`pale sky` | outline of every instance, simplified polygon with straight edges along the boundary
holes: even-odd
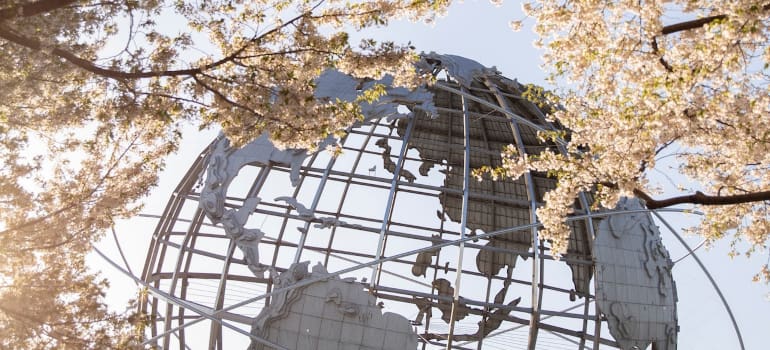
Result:
[[[494,66],[506,76],[527,83],[544,84],[544,74],[540,69],[539,53],[532,45],[535,36],[530,32],[531,20],[525,20],[522,32],[512,32],[507,25],[509,21],[523,18],[518,1],[510,1],[499,7],[495,7],[485,0],[470,0],[451,6],[447,17],[438,19],[433,26],[400,21],[376,32],[376,38],[404,43],[409,41],[420,51],[453,54],[473,59],[487,66]],[[752,282],[751,278],[767,259],[767,252],[760,252],[750,259],[740,256],[731,260],[727,255],[730,243],[726,240],[718,243],[709,250],[701,249],[697,252],[713,275],[731,306],[739,323],[747,349],[765,349],[770,328],[770,302],[767,298],[770,286]],[[691,258],[686,258],[676,265],[673,271],[679,298],[678,311],[680,323],[679,349],[733,349],[739,347],[725,312],[710,284]],[[192,128],[187,133],[178,154],[171,157],[158,187],[152,193],[143,212],[149,214],[160,214],[171,192],[195,157],[215,135],[215,131],[198,132]],[[134,218],[117,226],[117,233],[133,271],[139,274],[143,265],[155,220],[144,218]],[[101,261],[97,256],[90,260],[103,271],[113,285],[109,295],[111,304],[119,308],[122,301],[131,296],[134,290],[133,284]],[[661,226],[664,241],[674,260],[684,255],[685,249]],[[693,217],[677,214],[666,216],[677,230],[691,222]],[[109,236],[100,246],[118,261],[120,259]],[[700,242],[699,237],[690,237],[686,239],[692,247]],[[664,181],[662,176],[657,176],[658,181]],[[674,174],[667,174],[678,181]]]

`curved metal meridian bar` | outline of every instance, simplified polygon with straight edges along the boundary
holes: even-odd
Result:
[[[470,123],[467,104],[465,97],[461,96],[461,100],[463,111],[464,149],[464,171],[462,194],[460,237],[463,240],[466,236],[468,209],[469,186],[470,172]],[[453,336],[454,335],[457,310],[459,306],[459,300],[463,269],[463,258],[465,246],[464,242],[460,242],[457,263],[455,283],[452,306],[450,316],[449,330],[446,348],[448,350],[452,348]]]
[[[323,173],[320,184],[317,187],[310,209],[311,213],[314,215],[320,200],[320,198],[326,185],[330,172],[332,168],[336,162],[336,157],[332,157]],[[298,244],[294,259],[294,263],[298,263],[300,259],[306,240],[308,233],[310,229],[311,222],[307,221],[304,225],[304,228],[301,232],[300,240]]]
[[[214,300],[215,309],[220,308],[224,305],[224,297],[226,292],[227,282],[228,281],[227,276],[232,262],[233,254],[236,248],[236,242],[232,238],[228,244],[227,253],[223,265],[216,294]],[[222,336],[221,327],[216,322],[212,322],[210,327],[209,336],[209,349],[215,349],[217,344],[219,344],[220,350],[223,342],[221,336]]]
[[[185,234],[176,258],[176,264],[170,280],[170,285],[169,289],[171,293],[175,293],[179,281],[179,277],[185,258],[190,256],[187,247],[190,246],[191,242],[195,240],[194,236],[203,220],[204,215],[202,210],[198,208],[193,216],[194,218],[192,222],[189,226]],[[173,311],[172,303],[166,304],[165,319],[170,321]],[[171,323],[167,321],[164,324],[164,332],[168,332],[171,327]],[[164,341],[163,348],[169,348],[169,340],[167,337]],[[186,284],[182,282],[182,294],[186,288]],[[180,333],[180,338],[184,339],[184,334],[182,330]],[[185,264],[186,269],[190,264]],[[183,312],[184,308],[179,311]]]
[[[142,280],[146,279],[151,273],[150,269],[154,266],[159,253],[161,260],[165,253],[165,248],[161,249],[160,253],[157,252],[161,240],[160,234],[166,230],[169,222],[168,218],[171,217],[177,218],[181,207],[180,203],[185,199],[183,194],[190,191],[193,187],[195,181],[191,179],[197,179],[197,175],[203,171],[205,162],[209,155],[211,147],[215,141],[208,145],[204,152],[199,155],[185,174],[182,182],[178,184],[174,190],[161,215],[156,217],[165,225],[157,225],[153,233],[146,259],[146,262],[142,272]],[[138,216],[148,215],[146,214],[140,214]]]
[[[384,247],[385,235],[389,225],[393,209],[398,181],[401,176],[400,174],[402,169],[408,148],[407,146],[414,126],[417,122],[416,117],[410,117],[408,123],[406,132],[402,140],[402,145],[399,154],[398,161],[394,170],[394,175],[391,182],[390,190],[380,231],[377,250],[376,253],[376,260],[380,259],[383,253]],[[381,269],[381,265],[378,265],[377,268],[372,271],[370,282],[370,288],[374,289],[374,287],[377,282]]]
[[[530,229],[532,252],[533,255],[532,266],[531,300],[532,310],[530,314],[530,324],[528,344],[528,350],[534,350],[536,347],[540,317],[541,299],[543,294],[541,279],[542,275],[540,270],[543,266],[541,260],[540,243],[537,226]],[[534,180],[530,171],[523,174],[529,202],[529,219],[531,224],[537,224],[538,220],[536,215],[537,201],[536,191],[534,185]],[[516,144],[519,154],[523,155],[527,154],[526,148],[519,123],[526,121],[528,125],[537,125],[524,118],[520,117],[510,123],[511,132]],[[501,98],[501,91],[485,78],[485,83],[490,90],[494,92],[500,106],[510,115],[519,116],[512,112],[512,108],[506,101]],[[546,130],[540,127],[535,130]]]
[[[231,238],[228,244],[227,253],[224,262],[217,291],[214,300],[215,309],[223,308],[228,278],[227,278],[231,265],[234,251],[237,247],[236,241]],[[224,340],[222,336],[221,326],[215,322],[211,322],[209,340],[209,348],[214,349],[218,345],[217,349],[221,350],[223,346]],[[246,197],[249,198],[256,197],[259,191],[265,183],[269,172],[269,167],[265,167],[261,169],[257,178],[250,188]]]
[[[271,347],[284,350],[290,350],[282,346],[274,343],[268,340],[258,337],[249,332],[243,330],[224,321],[219,317],[217,317],[218,312],[211,313],[200,309],[195,305],[185,300],[180,299],[166,293],[152,286],[133,275],[121,267],[97,248],[91,245],[95,252],[113,267],[130,278],[135,282],[147,288],[149,292],[158,298],[182,308],[192,311],[202,316],[202,317],[187,323],[186,326],[199,322],[205,319],[209,319],[248,337],[256,341]],[[185,327],[179,326],[177,330]],[[168,323],[168,318],[165,323]]]
[[[594,340],[601,338],[601,316],[599,311],[598,304],[595,305],[596,313],[595,311],[596,318],[594,321]],[[534,107],[531,109],[545,125],[549,125],[554,130],[558,128],[551,123],[539,108],[535,104],[528,100],[526,101]],[[593,247],[593,240],[595,239],[596,235],[593,224],[590,218],[585,220],[585,224],[587,229],[587,237],[589,246]],[[579,195],[579,202],[583,211],[591,215],[591,207],[585,192],[581,192]],[[582,328],[582,334],[579,346],[581,348],[585,347],[588,323],[588,320],[584,318]],[[557,146],[560,153],[567,155],[568,153],[565,142],[560,138],[558,138]],[[585,313],[587,314],[590,302],[589,298],[585,298]],[[599,342],[594,341],[593,350],[599,350]],[[593,280],[596,284],[596,279]]]
[[[188,193],[193,187],[198,174],[203,171],[204,164],[210,152],[212,143],[195,160],[184,176],[183,181],[179,183],[172,193],[171,197],[164,208],[161,220],[154,230],[145,261],[145,265],[142,271],[141,280],[147,280],[156,264],[157,261],[164,261],[167,251],[168,246],[161,243],[168,237],[168,231],[174,224],[173,220],[169,220],[170,217],[177,217],[182,209],[184,198],[184,193]],[[161,314],[155,301],[149,306],[152,314]],[[152,334],[157,333],[157,324],[153,323],[151,329]],[[141,310],[146,311],[147,303],[140,306]],[[183,334],[178,334],[177,336],[183,344]],[[191,225],[194,221],[190,221]]]
[[[125,267],[126,272],[131,276],[135,276],[135,275],[130,266],[126,258],[116,232],[113,225],[111,229],[112,235],[113,240]],[[162,336],[169,334],[164,332],[162,335],[143,343],[142,345],[148,344],[150,342],[158,339]],[[143,284],[138,283],[136,278],[133,279],[134,284],[138,287]],[[176,337],[179,338],[178,334],[176,333],[176,329],[169,333],[172,334]],[[184,348],[191,349],[186,343]]]
[[[118,249],[118,253],[123,261],[123,265],[125,265],[125,270],[128,276],[135,277],[134,271],[131,270],[131,266],[129,265],[125,255],[123,252],[123,247],[120,243],[117,233],[116,234],[114,225],[111,230],[112,232],[112,239],[115,243],[115,247]],[[164,332],[159,335],[147,340],[143,341],[141,345],[146,345],[168,334],[172,334],[179,339],[179,335],[175,332],[179,327],[175,327],[168,333]],[[144,283],[137,282],[137,278],[132,278],[132,279],[137,287],[144,286]],[[185,348],[190,349],[189,345],[185,344]],[[113,266],[118,264],[113,262]]]
[[[598,350],[600,343],[596,340],[601,338],[601,316],[598,304],[595,304],[595,313],[596,317],[594,321],[594,334],[593,349]],[[596,237],[594,226],[590,218],[585,219],[585,223],[587,230],[587,237],[589,246],[593,248],[593,241]],[[590,215],[592,212],[587,196],[585,192],[580,192],[578,199],[583,211]],[[580,338],[581,340],[579,344],[579,348],[585,348],[586,336],[587,334],[588,320],[584,318],[582,326],[582,334]],[[555,129],[552,123],[547,121],[539,108],[533,108],[532,110],[537,113],[539,118]],[[557,142],[557,147],[562,154],[567,155],[568,153],[565,142]],[[585,313],[587,314],[590,302],[589,298],[585,298]],[[560,137],[556,141],[563,141]],[[594,279],[594,283],[596,283],[596,279]]]
[[[135,275],[130,266],[125,256],[124,252],[120,243],[117,236],[114,225],[111,228],[112,237],[116,247],[124,265],[126,270],[132,275]],[[138,285],[136,282],[134,283]]]
[[[745,350],[745,348],[742,336],[736,320],[730,307],[727,301],[718,285],[697,255],[695,253],[677,232],[673,228],[656,210],[650,211],[658,218],[677,239],[688,251],[693,258],[707,277],[720,298],[730,318],[739,342],[741,350]]]

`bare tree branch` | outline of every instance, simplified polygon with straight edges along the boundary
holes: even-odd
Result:
[[[669,25],[663,27],[661,31],[661,35],[666,35],[688,30],[696,29],[719,20],[727,19],[729,17],[726,15],[715,15],[688,21],[682,22]],[[770,10],[770,4],[762,6],[761,10],[766,11]]]
[[[721,196],[723,195],[708,195],[698,191],[693,194],[656,200],[645,192],[635,188],[634,193],[638,198],[643,199],[646,203],[647,208],[654,209],[668,207],[680,204],[695,204],[712,206],[715,205],[731,205],[770,200],[770,191],[753,192],[744,194]]]
[[[52,55],[62,58],[80,68],[95,74],[115,80],[136,79],[160,77],[193,76],[230,62],[237,58],[249,47],[254,44],[273,34],[303,18],[312,15],[312,12],[304,12],[268,31],[255,36],[237,50],[226,56],[212,63],[196,68],[177,70],[149,71],[139,72],[128,72],[110,69],[98,66],[91,61],[82,58],[69,51],[56,47],[48,48],[39,40],[27,37],[17,33],[11,28],[0,22],[0,38],[28,48],[33,50],[40,51],[48,49]]]
[[[716,21],[719,20],[725,19],[728,17],[725,15],[715,15],[694,20],[677,23],[663,27],[661,31],[661,35],[666,35],[688,30],[696,29]]]
[[[665,26],[661,30],[661,35],[667,35],[689,30],[700,28],[708,24],[721,20],[727,19],[728,15],[714,15],[689,21],[681,22]],[[673,72],[672,66],[661,55],[659,61],[665,68],[669,72]],[[658,54],[659,50],[656,37],[652,37],[652,45],[653,53]],[[770,4],[762,6],[762,11],[766,11],[770,10]]]
[[[48,12],[67,6],[77,1],[78,0],[41,0],[39,1],[22,5],[18,5],[2,9],[0,9],[0,20],[3,20],[21,17],[29,17]]]
[[[62,58],[80,68],[98,75],[109,78],[118,80],[170,76],[182,76],[198,74],[202,71],[201,68],[197,68],[181,70],[153,71],[141,72],[126,72],[108,69],[96,65],[92,62],[82,58],[68,51],[58,48],[52,48],[50,51],[51,54]],[[1,38],[36,51],[41,51],[45,49],[45,45],[38,40],[26,37],[16,33],[6,25],[0,23],[0,38]]]
[[[659,61],[663,66],[669,73],[673,72],[673,68],[665,59],[662,55],[659,57]],[[659,48],[656,37],[652,37],[652,45],[653,53],[657,55],[658,53],[659,55]]]

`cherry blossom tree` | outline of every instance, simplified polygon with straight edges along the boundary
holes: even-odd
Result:
[[[526,159],[509,148],[506,163],[496,173],[515,177],[527,170],[549,172],[558,178],[558,187],[545,196],[546,205],[538,210],[538,216],[544,225],[543,236],[552,240],[555,251],[564,251],[568,229],[563,219],[571,212],[576,197],[580,191],[594,191],[601,206],[612,209],[620,196],[634,195],[644,200],[650,209],[688,204],[705,214],[694,231],[711,241],[729,235],[750,245],[748,252],[766,250],[770,233],[770,90],[770,32],[770,3],[745,0],[683,0],[658,1],[636,0],[538,0],[523,3],[524,12],[534,20],[534,29],[539,38],[535,44],[544,50],[543,66],[552,81],[562,85],[550,97],[554,112],[549,116],[569,129],[569,133],[542,135],[551,139],[565,138],[566,155],[552,149]],[[678,170],[695,183],[696,190],[683,189],[671,197],[663,197],[648,180],[661,156],[676,156],[680,165]],[[757,278],[770,279],[766,264]]]
[[[308,146],[316,139],[339,131],[360,116],[356,105],[337,101],[317,101],[313,96],[314,80],[324,69],[333,67],[355,76],[378,77],[390,72],[406,87],[419,81],[411,65],[415,55],[409,47],[371,40],[350,44],[348,32],[383,25],[396,18],[430,21],[445,10],[448,0],[385,0],[350,2],[335,0],[175,1],[9,0],[0,2],[0,225],[0,348],[113,348],[131,345],[132,335],[124,328],[126,316],[112,313],[102,304],[105,282],[87,269],[83,259],[93,243],[120,217],[130,216],[139,210],[138,200],[155,184],[165,156],[176,149],[182,125],[219,125],[235,144],[246,142],[267,131],[281,146]]]

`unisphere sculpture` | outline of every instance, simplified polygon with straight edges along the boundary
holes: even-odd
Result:
[[[150,298],[142,309],[154,320],[148,333],[161,348],[410,349],[443,347],[478,348],[631,348],[653,344],[658,349],[676,349],[676,291],[671,274],[671,261],[647,212],[604,219],[590,217],[591,196],[585,193],[577,203],[567,252],[560,260],[552,258],[548,242],[538,240],[535,210],[556,181],[545,174],[529,173],[517,179],[472,181],[469,170],[486,165],[500,166],[502,148],[510,145],[532,156],[546,149],[562,153],[562,145],[538,138],[538,131],[560,130],[536,105],[521,96],[527,87],[471,60],[453,55],[424,54],[418,68],[437,75],[436,84],[412,91],[391,86],[391,80],[361,81],[330,69],[317,80],[316,98],[352,101],[361,90],[378,83],[385,86],[388,94],[375,103],[361,106],[365,119],[349,128],[339,156],[322,151],[333,139],[319,141],[319,152],[275,148],[266,135],[237,150],[221,137],[214,141],[195,162],[173,195],[153,237],[142,279],[164,294]],[[641,205],[629,199],[624,205]]]

